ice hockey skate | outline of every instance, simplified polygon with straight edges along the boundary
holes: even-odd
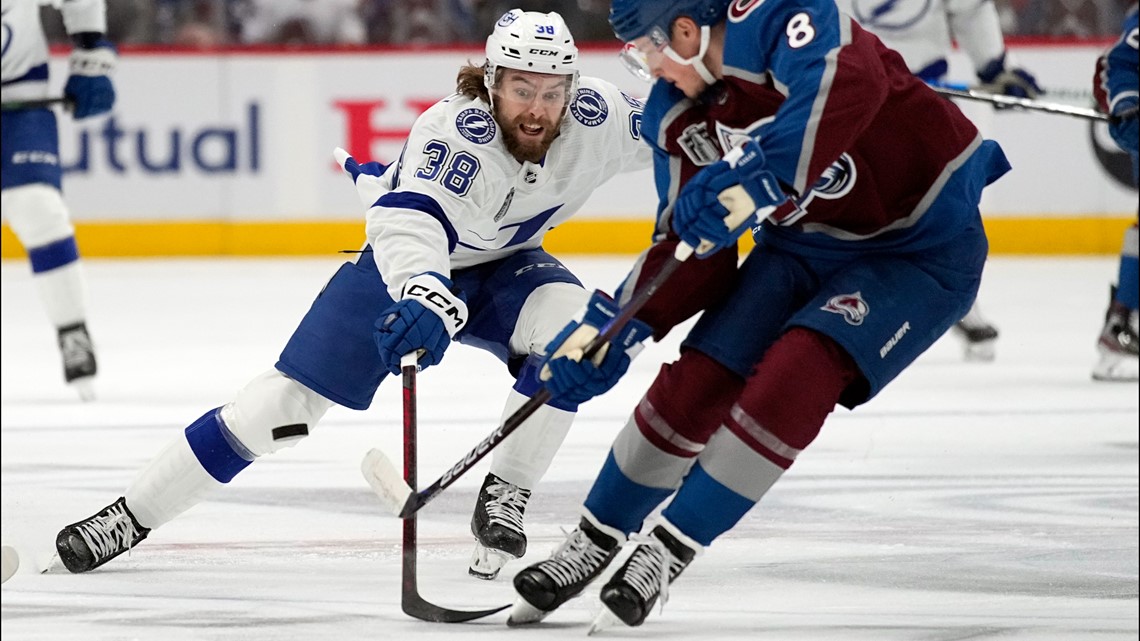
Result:
[[[550,557],[523,570],[514,577],[514,588],[519,595],[508,619],[508,625],[513,626],[537,623],[570,599],[578,595],[610,564],[624,542],[625,536],[618,530],[595,523],[589,516],[583,516],[579,525]]]
[[[591,634],[607,627],[614,621],[614,617],[629,626],[641,625],[659,598],[663,604],[668,599],[668,587],[692,561],[701,549],[699,545],[671,527],[659,525],[653,528],[649,537],[637,547],[629,558],[612,576],[601,591],[600,598],[605,608],[590,628]]]
[[[141,526],[126,505],[125,498],[121,497],[112,504],[92,516],[63,528],[56,537],[56,550],[62,563],[71,573],[80,573],[92,570],[132,548],[147,537],[150,530]]]
[[[472,532],[477,540],[469,568],[470,575],[485,580],[494,580],[505,563],[513,559],[521,558],[526,553],[527,541],[523,528],[523,517],[531,491],[510,483],[493,474],[488,474],[481,488],[471,523]]]
[[[1099,359],[1092,372],[1092,379],[1099,381],[1140,381],[1140,357],[1138,357],[1138,310],[1130,310],[1126,306],[1115,300],[1115,289],[1113,295],[1106,313],[1105,323],[1098,341],[1097,348]]]
[[[58,333],[58,343],[63,362],[65,381],[76,390],[83,401],[90,401],[94,399],[94,390],[93,381],[97,371],[97,365],[93,345],[84,322],[74,324],[59,328]]]
[[[998,329],[981,315],[975,304],[961,321],[955,324],[954,331],[964,342],[964,356],[967,361],[980,362],[988,362],[993,361],[996,355],[996,341],[999,335]]]

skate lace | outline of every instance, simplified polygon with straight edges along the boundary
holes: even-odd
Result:
[[[622,580],[633,588],[646,602],[659,592],[659,602],[662,610],[668,599],[669,586],[673,579],[683,571],[686,565],[670,553],[661,541],[650,535],[636,535],[630,540],[639,544],[625,566]]]
[[[486,492],[494,499],[484,504],[488,515],[488,524],[500,524],[518,533],[523,533],[523,515],[531,492],[509,483],[503,482],[495,482],[487,487]]]
[[[60,348],[65,366],[72,367],[84,365],[89,360],[92,349],[92,345],[89,337],[84,331],[78,330],[67,332],[60,334]]]
[[[124,549],[130,549],[138,533],[131,518],[125,511],[123,506],[116,505],[111,507],[105,515],[98,515],[87,521],[76,525],[77,532],[95,556],[97,562]]]
[[[594,543],[582,529],[576,529],[553,554],[551,559],[539,563],[539,569],[545,572],[560,587],[565,587],[585,579],[607,560],[609,553]]]

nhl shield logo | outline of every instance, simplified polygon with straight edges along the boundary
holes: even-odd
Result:
[[[869,313],[869,307],[858,291],[851,294],[843,294],[831,297],[826,304],[819,309],[841,315],[848,324],[855,326],[861,325],[864,319]]]

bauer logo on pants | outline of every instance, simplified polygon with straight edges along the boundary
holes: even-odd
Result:
[[[861,325],[864,319],[869,313],[869,307],[862,297],[860,291],[855,293],[838,295],[830,298],[826,304],[819,309],[842,315],[848,324],[856,326]]]

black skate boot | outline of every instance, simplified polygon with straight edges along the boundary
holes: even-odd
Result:
[[[964,356],[967,361],[989,362],[994,360],[996,353],[996,341],[999,335],[997,328],[981,315],[976,305],[969,310],[964,318],[954,326],[954,331],[964,342]]]
[[[659,524],[652,530],[648,541],[638,546],[626,562],[614,574],[601,590],[600,598],[608,611],[630,627],[642,624],[660,596],[663,603],[667,598],[668,587],[692,561],[700,551],[700,545],[674,530]],[[591,633],[609,626],[611,621],[604,610],[591,628]],[[668,568],[668,580],[664,579]]]
[[[141,526],[126,505],[125,498],[121,498],[92,516],[63,528],[56,537],[56,549],[63,564],[71,573],[80,573],[92,570],[130,549],[146,538],[150,530]]]
[[[567,601],[576,596],[610,564],[626,538],[619,530],[598,524],[584,516],[578,526],[549,558],[525,569],[515,576],[513,584],[520,597],[511,612],[507,625],[514,626],[538,622]]]
[[[84,322],[73,324],[58,329],[58,343],[63,362],[65,381],[77,390],[82,400],[89,401],[94,399],[93,379],[97,372],[97,365],[93,345]]]
[[[1097,344],[1099,359],[1092,372],[1092,379],[1100,381],[1136,381],[1140,376],[1138,349],[1140,345],[1138,338],[1138,310],[1131,310],[1115,299],[1116,288],[1112,287],[1110,302],[1105,315],[1105,323]]]
[[[493,474],[488,474],[481,488],[471,523],[471,529],[477,541],[469,569],[471,575],[484,580],[494,580],[506,561],[523,557],[526,551],[527,541],[523,528],[523,517],[531,491],[509,483]]]

